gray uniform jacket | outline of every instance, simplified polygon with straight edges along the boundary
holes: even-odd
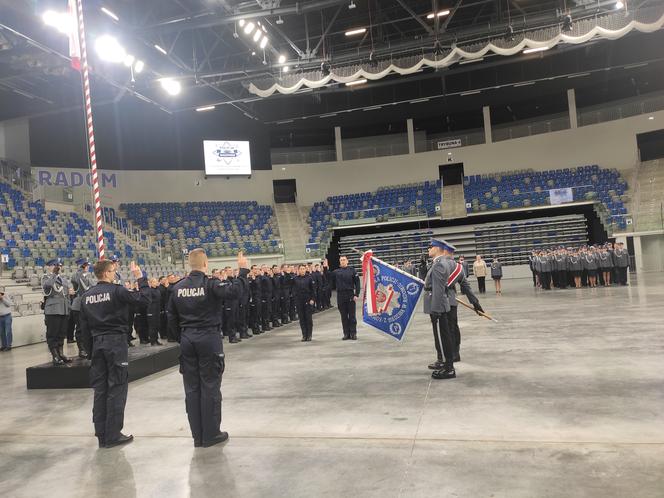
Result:
[[[491,274],[492,278],[502,278],[503,274],[502,271],[502,264],[499,262],[495,262],[494,260],[491,265]]]
[[[455,279],[455,283],[448,287],[447,292],[449,302],[450,306],[454,307],[458,306],[458,302],[456,300],[456,284],[459,284],[461,293],[467,297],[471,304],[479,303],[479,301],[474,294],[465,274],[462,274]]]
[[[423,304],[424,306],[424,313],[428,314],[439,313],[446,313],[450,311],[450,303],[447,288],[447,281],[453,270],[456,266],[456,263],[450,259],[440,256],[434,260],[432,265],[427,274],[425,280]]]
[[[613,262],[611,254],[607,251],[606,251],[602,253],[599,253],[599,267],[604,270],[608,270],[612,268],[613,266]]]
[[[621,268],[628,267],[629,265],[629,257],[627,249],[616,249],[614,252],[614,266]]]
[[[580,272],[583,268],[582,263],[579,256],[573,256],[569,257],[569,266],[568,264],[569,271],[578,271]]]
[[[75,291],[76,291],[76,295],[73,300],[71,304],[71,309],[74,311],[80,311],[81,307],[81,297],[92,285],[89,272],[86,272],[81,269],[79,269],[76,274],[72,278],[72,285]]]
[[[589,270],[597,270],[598,268],[598,262],[597,258],[594,254],[590,254],[586,253],[582,258],[582,261],[584,269]]]
[[[44,315],[69,315],[70,309],[69,293],[70,285],[68,280],[63,275],[47,274],[42,280],[42,287],[45,301],[44,310]]]

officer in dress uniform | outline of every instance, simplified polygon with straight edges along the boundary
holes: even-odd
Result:
[[[71,311],[76,330],[75,334],[79,358],[84,359],[88,358],[89,353],[84,347],[81,335],[80,322],[81,296],[91,288],[92,284],[89,272],[89,263],[87,259],[82,258],[75,261],[78,267],[76,274],[71,279],[73,289],[76,294],[71,303]]]
[[[41,283],[44,296],[44,310],[46,326],[46,335],[47,345],[52,356],[53,365],[61,365],[72,361],[65,356],[63,350],[70,313],[70,297],[74,292],[66,278],[61,273],[63,263],[59,258],[46,262],[51,271],[43,277]]]
[[[261,327],[261,320],[260,316],[261,308],[261,304],[260,283],[258,279],[258,274],[259,270],[256,265],[252,265],[248,277],[249,288],[250,292],[249,311],[249,326],[251,327],[253,335],[258,335],[262,334]]]
[[[323,276],[320,270],[320,265],[316,263],[313,267],[313,272],[312,276],[314,280],[315,288],[315,307],[314,311],[318,312],[323,310]]]
[[[270,324],[272,309],[272,295],[273,289],[272,280],[269,274],[269,269],[266,265],[262,265],[261,269],[261,273],[258,278],[257,278],[260,284],[261,312],[262,330],[265,332],[272,330]]]
[[[327,260],[326,258],[322,263],[322,281],[323,309],[327,309],[331,308],[331,277]]]
[[[86,350],[91,352],[90,383],[94,391],[93,414],[93,422],[100,447],[108,448],[133,441],[133,436],[122,434],[128,386],[128,345],[126,339],[126,333],[129,305],[136,303],[149,304],[148,283],[139,267],[131,263],[130,270],[138,280],[139,292],[131,292],[119,284],[114,284],[115,270],[113,262],[108,260],[101,260],[94,265],[94,272],[99,282],[82,296],[80,320]]]
[[[294,290],[295,284],[295,279],[297,275],[293,265],[289,265],[286,269],[288,276],[288,302],[286,311],[288,318],[290,322],[295,321],[297,318],[295,298]]]
[[[272,327],[277,328],[283,326],[280,320],[281,296],[281,276],[277,265],[273,265],[270,271],[270,276],[272,283],[271,317]]]
[[[281,276],[281,299],[280,316],[282,325],[290,323],[289,308],[289,304],[291,293],[292,293],[293,277],[288,271],[288,265],[283,264],[280,268]]]
[[[167,334],[168,326],[166,309],[169,295],[168,290],[169,283],[167,277],[161,276],[159,279],[159,285],[158,289],[160,293],[160,306],[159,329],[159,335],[161,339],[167,339]]]
[[[343,332],[343,336],[342,340],[357,340],[356,319],[356,304],[360,291],[360,280],[354,269],[348,266],[348,258],[342,255],[339,260],[340,267],[331,272],[332,280],[332,287],[336,289],[337,293],[337,304],[341,317]]]
[[[462,267],[454,262],[450,257],[454,251],[454,247],[443,239],[433,238],[430,243],[429,256],[434,260],[425,278],[423,307],[425,313],[430,315],[434,337],[437,345],[442,348],[442,369],[432,371],[432,379],[448,379],[456,377],[453,361],[455,345],[449,325],[450,301],[448,293],[448,282],[463,272]]]
[[[163,345],[159,340],[159,335],[161,316],[162,303],[161,302],[161,292],[159,288],[159,281],[155,278],[150,278],[149,283],[150,288],[149,293],[150,303],[147,307],[147,313],[148,335],[149,341],[152,346]]]
[[[303,264],[298,266],[298,274],[295,278],[294,285],[294,291],[296,304],[302,335],[301,342],[307,342],[312,340],[313,322],[312,314],[314,306],[315,286],[312,275],[306,275],[306,268]]]
[[[616,267],[617,279],[617,283],[621,285],[627,285],[627,273],[629,265],[629,255],[627,250],[624,246],[624,243],[620,242],[615,245],[617,246],[614,250],[614,266]]]
[[[612,256],[609,252],[607,247],[603,247],[599,253],[599,265],[601,272],[600,277],[604,286],[611,286],[611,275],[613,268],[613,260]]]
[[[240,335],[240,339],[248,339],[254,336],[249,332],[248,321],[248,310],[250,298],[250,291],[247,276],[241,276],[238,272],[237,279],[241,285],[237,323],[236,327]]]
[[[225,360],[220,332],[220,301],[231,297],[238,299],[241,292],[241,284],[239,280],[223,281],[216,278],[208,278],[208,259],[203,249],[193,249],[188,256],[191,272],[186,278],[174,285],[173,295],[169,306],[169,319],[179,334],[181,353],[181,363],[180,370],[183,376],[186,409],[195,447],[208,447],[228,440],[228,433],[220,431],[222,398],[220,388],[225,365]],[[249,271],[246,259],[240,251],[238,255],[239,277],[245,277]]]

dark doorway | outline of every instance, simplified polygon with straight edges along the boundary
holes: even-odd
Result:
[[[664,158],[664,130],[658,130],[650,132],[637,134],[637,143],[639,151],[640,161],[648,161],[656,159]]]
[[[449,163],[447,164],[439,165],[439,177],[441,181],[441,186],[463,185],[464,169],[463,163]]]
[[[285,180],[273,180],[273,187],[274,197],[275,203],[295,203],[297,195],[296,183],[296,179],[287,179]]]

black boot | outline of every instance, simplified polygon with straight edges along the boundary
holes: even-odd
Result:
[[[57,348],[50,348],[49,350],[52,356],[52,361],[55,366],[63,365],[64,363],[58,352]]]
[[[432,370],[440,370],[444,368],[444,363],[442,359],[439,359],[433,363],[428,365],[428,368]]]
[[[442,380],[454,378],[457,377],[452,363],[446,364],[444,368],[440,370],[434,371],[431,375],[433,379],[437,379]]]
[[[209,447],[222,443],[228,440],[229,436],[227,432],[219,432],[221,433],[216,436],[208,441],[202,441],[202,447],[206,448]]]
[[[231,336],[229,339],[229,343],[234,344],[234,343],[238,343],[241,341],[235,336]]]
[[[77,343],[78,349],[78,357],[81,359],[88,359],[89,355],[88,354],[83,347],[81,347],[80,343]]]
[[[72,360],[64,355],[63,348],[64,347],[60,346],[58,348],[58,353],[60,357],[64,363],[71,363],[72,361]]]
[[[240,334],[240,339],[249,339],[251,337],[247,332],[243,331]]]

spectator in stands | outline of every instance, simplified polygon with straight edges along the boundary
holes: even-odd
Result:
[[[473,269],[474,275],[477,277],[479,293],[482,294],[486,292],[485,284],[485,280],[487,273],[487,266],[481,255],[477,255],[474,263],[473,264]]]
[[[12,309],[13,303],[11,299],[6,295],[4,287],[0,287],[0,336],[1,344],[0,351],[10,351],[12,348],[12,343],[13,339],[12,334]]]
[[[499,260],[498,257],[494,257],[491,263],[491,276],[494,281],[495,289],[497,294],[501,294],[501,281],[503,274],[502,269],[502,265]]]

